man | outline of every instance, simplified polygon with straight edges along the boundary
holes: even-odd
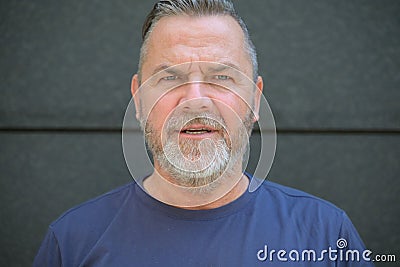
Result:
[[[135,101],[136,115],[144,131],[146,142],[153,157],[154,172],[138,182],[129,184],[81,205],[67,212],[52,224],[34,262],[34,266],[260,266],[264,265],[283,266],[370,266],[370,251],[365,251],[363,243],[345,213],[331,204],[307,194],[266,181],[253,194],[247,190],[252,177],[242,172],[242,161],[253,124],[257,121],[263,81],[258,75],[256,55],[245,25],[235,12],[232,3],[226,0],[175,0],[157,2],[143,26],[143,40],[138,73],[132,78],[132,93]]]

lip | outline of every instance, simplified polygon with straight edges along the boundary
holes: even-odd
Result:
[[[186,138],[195,139],[199,139],[210,138],[219,133],[219,131],[212,127],[212,126],[200,124],[192,124],[184,127],[183,127],[179,133],[180,136]]]
[[[189,130],[201,130],[210,131],[208,132],[216,131],[216,129],[208,125],[198,124],[191,124],[186,126],[181,129],[181,133],[186,131]]]

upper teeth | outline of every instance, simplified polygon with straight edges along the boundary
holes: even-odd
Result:
[[[210,131],[206,129],[188,129],[184,131],[185,133],[190,134],[200,134],[205,133]]]

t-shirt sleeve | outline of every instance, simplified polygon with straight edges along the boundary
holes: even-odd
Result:
[[[48,231],[43,241],[35,258],[33,263],[33,267],[60,267],[62,266],[61,257],[59,246],[57,239],[52,228],[50,226],[48,230]]]
[[[369,267],[373,267],[374,265],[372,261],[372,255],[369,253],[357,231],[349,218],[344,212],[343,214],[343,220],[339,235],[336,246],[337,246],[338,252],[342,251],[342,253],[338,253],[338,256],[342,255],[342,259],[339,262],[338,266],[343,267],[358,267],[362,266]]]

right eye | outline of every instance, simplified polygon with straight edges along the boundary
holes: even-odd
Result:
[[[218,80],[228,80],[232,78],[226,75],[217,75],[214,77]]]
[[[172,81],[177,79],[179,77],[172,75],[170,76],[166,76],[162,78],[161,79],[161,80],[168,81]]]

